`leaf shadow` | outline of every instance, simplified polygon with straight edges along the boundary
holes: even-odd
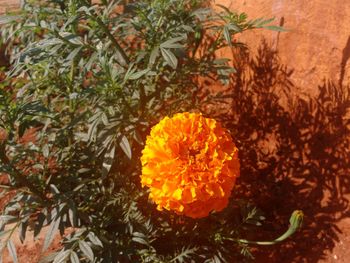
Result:
[[[241,174],[237,196],[243,196],[251,200],[266,213],[267,219],[261,235],[255,234],[251,238],[273,239],[280,235],[288,226],[288,218],[293,210],[300,209],[305,212],[304,228],[285,243],[267,248],[257,248],[257,262],[317,262],[325,257],[327,252],[332,251],[339,239],[341,231],[337,224],[343,219],[349,217],[350,177],[350,115],[350,96],[349,87],[330,80],[322,82],[317,88],[319,94],[314,97],[302,94],[301,89],[293,84],[291,78],[294,71],[281,63],[277,52],[263,40],[255,56],[243,47],[233,53],[234,65],[237,71],[232,80],[233,84],[220,95],[223,100],[217,97],[212,100],[213,106],[224,102],[224,111],[216,111],[220,106],[214,106],[209,115],[221,120],[231,132],[240,150]]]

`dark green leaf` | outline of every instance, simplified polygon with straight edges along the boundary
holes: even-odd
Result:
[[[49,154],[49,148],[47,144],[45,144],[42,148],[43,156],[46,158],[48,158]]]
[[[58,254],[60,252],[56,252],[52,253],[48,255],[41,258],[40,259],[38,263],[52,263],[52,262]]]
[[[89,240],[95,245],[98,246],[103,247],[103,245],[99,238],[92,232],[91,231],[88,235]]]
[[[274,31],[280,32],[284,32],[288,31],[288,30],[282,27],[278,26],[270,25],[272,26],[263,26],[263,28]]]
[[[178,62],[177,58],[175,56],[170,50],[163,48],[161,48],[161,52],[163,57],[169,66],[170,66],[174,69],[176,69]]]
[[[130,81],[131,80],[135,80],[138,79],[149,72],[151,70],[149,69],[145,69],[134,73],[129,76]]]
[[[125,153],[130,160],[132,157],[132,152],[128,139],[127,140],[126,136],[122,136],[121,140],[120,140],[119,144],[124,153]]]
[[[66,262],[71,252],[70,250],[61,250],[57,255],[54,260],[53,263],[61,263]]]
[[[231,34],[227,26],[224,26],[223,31],[224,37],[227,42],[230,46],[232,45],[231,42],[232,44]]]
[[[56,235],[57,231],[58,230],[61,218],[59,217],[55,219],[51,222],[51,223],[47,233],[45,237],[42,250],[43,252],[46,251],[51,244]]]
[[[150,244],[143,238],[137,237],[133,237],[132,239],[134,242],[142,244],[147,246]]]
[[[6,235],[12,231],[12,229],[10,229],[6,230],[0,231],[0,238],[1,238]]]
[[[159,53],[159,46],[156,46],[151,52],[149,62],[152,66],[155,62],[157,57],[158,57]]]
[[[23,17],[19,15],[2,15],[4,16],[0,16],[0,25],[6,24],[17,20]]]
[[[185,38],[183,37],[176,37],[171,39],[170,39],[162,43],[160,46],[161,49],[174,48],[182,48],[185,47],[181,44],[176,42],[182,41]]]
[[[28,221],[26,221],[22,222],[19,226],[19,233],[20,241],[23,243],[25,239],[28,225]]]
[[[88,243],[84,241],[79,241],[79,247],[83,254],[91,261],[95,260],[94,259],[94,255],[92,250]]]
[[[242,31],[241,28],[234,24],[232,23],[230,23],[226,25],[229,30],[232,30],[236,32],[241,32]]]
[[[17,252],[16,253],[16,248],[12,240],[8,240],[7,245],[8,250],[10,255],[11,255],[12,258],[14,263],[18,263]]]
[[[79,257],[78,256],[76,252],[72,251],[71,250],[70,259],[71,263],[80,263]]]

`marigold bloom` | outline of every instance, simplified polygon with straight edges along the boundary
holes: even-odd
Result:
[[[172,118],[166,117],[153,127],[146,141],[146,145],[142,153],[142,170],[141,185],[150,187],[150,197],[157,205],[157,210],[173,210],[178,214],[182,214],[194,218],[206,217],[211,211],[220,211],[227,206],[231,191],[239,174],[238,150],[235,146],[229,133],[214,119],[206,118],[199,113],[177,113]]]

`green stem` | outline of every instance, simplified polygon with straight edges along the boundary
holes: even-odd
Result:
[[[11,229],[10,229],[8,233],[9,233],[5,240],[2,241],[2,244],[6,244],[0,248],[0,253],[2,254],[4,249],[5,249],[8,243],[12,237],[15,232],[15,231],[18,227],[20,225],[20,221],[16,222],[16,225]]]
[[[123,59],[124,64],[129,64],[129,59],[123,49],[119,44],[118,42],[111,33],[107,27],[103,22],[98,16],[95,17],[91,16],[91,18],[95,20],[106,34],[108,37],[112,42],[119,53]]]
[[[301,228],[303,220],[304,215],[302,211],[300,210],[295,210],[292,214],[289,221],[290,221],[290,225],[287,231],[279,237],[274,240],[270,241],[250,241],[243,239],[223,238],[226,240],[232,241],[245,244],[264,245],[273,245],[285,240],[295,233],[295,232]]]
[[[129,64],[129,59],[124,50],[120,45],[113,35],[111,33],[107,26],[105,24],[97,14],[95,14],[97,13],[89,15],[89,16],[91,19],[98,23],[98,24],[105,33],[110,40],[114,45],[118,52],[121,56],[123,60],[124,65]],[[85,0],[82,1],[88,6],[91,5]]]
[[[106,34],[107,36],[111,41],[114,45],[118,52],[121,56],[123,60],[123,64],[126,65],[130,63],[129,59],[124,50],[120,45],[118,42],[111,33],[107,26],[105,24],[98,15],[99,14],[93,13],[95,14],[89,14],[88,16],[93,20],[98,23],[98,24],[101,28]],[[88,7],[92,6],[91,5],[91,1],[89,4],[89,1],[85,0],[82,0],[83,4],[84,4]]]

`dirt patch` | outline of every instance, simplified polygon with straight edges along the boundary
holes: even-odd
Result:
[[[0,14],[3,14],[10,11],[13,11],[19,8],[20,4],[20,1],[18,0],[0,0]]]

